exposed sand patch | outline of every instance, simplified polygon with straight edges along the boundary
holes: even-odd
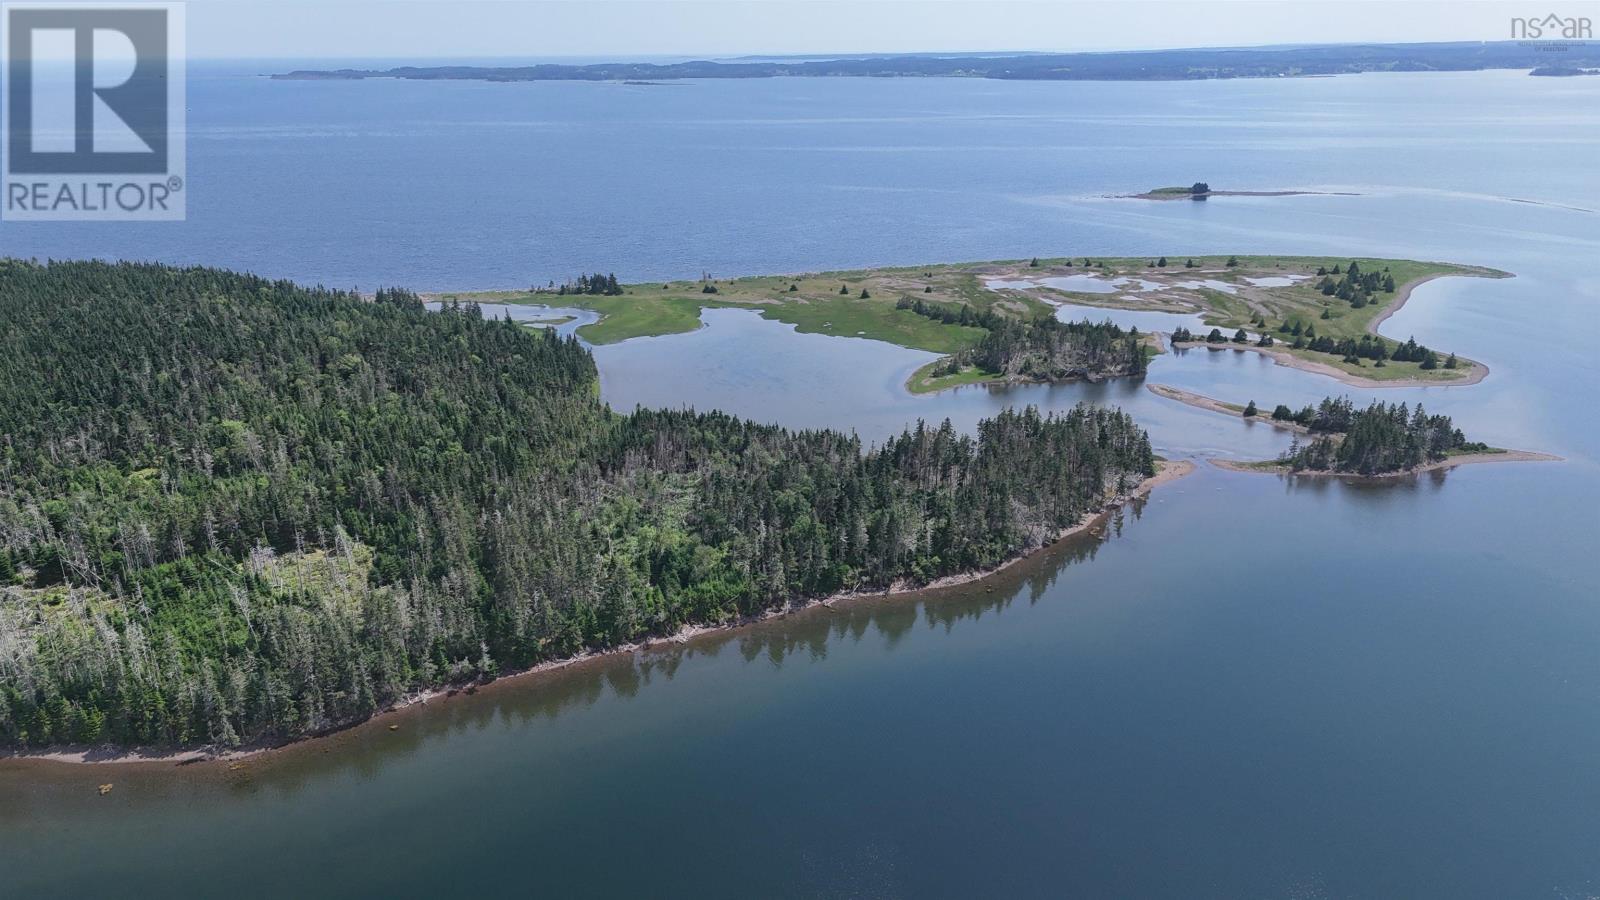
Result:
[[[1209,460],[1212,465],[1232,471],[1293,475],[1299,477],[1327,477],[1360,480],[1382,480],[1400,478],[1427,472],[1443,470],[1466,465],[1501,462],[1562,462],[1566,459],[1556,455],[1534,451],[1514,450],[1462,454],[1399,472],[1366,475],[1358,473],[1304,470],[1292,473],[1287,466],[1269,466],[1234,460],[1220,459]]]

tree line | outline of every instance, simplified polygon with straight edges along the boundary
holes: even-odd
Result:
[[[564,282],[559,285],[551,283],[543,287],[536,286],[531,289],[533,293],[553,293],[559,296],[574,295],[591,295],[614,296],[622,295],[624,291],[614,274],[580,274],[577,279]]]
[[[970,365],[992,374],[1051,381],[1079,378],[1095,379],[1144,374],[1149,361],[1137,329],[1124,329],[1110,322],[1062,322],[1048,315],[1024,321],[988,310],[975,310],[968,304],[952,305],[902,297],[896,307],[947,324],[984,328],[987,332],[974,347],[950,355],[932,373],[936,375],[952,374]]]
[[[790,431],[710,411],[610,411],[598,398],[595,360],[577,341],[483,317],[471,303],[431,313],[407,290],[381,290],[374,299],[210,269],[84,262],[0,263],[0,547],[0,744],[224,745],[309,734],[361,719],[410,692],[477,678],[848,589],[879,589],[992,566],[1045,541],[1155,471],[1148,436],[1120,411],[1083,406],[1061,415],[1009,410],[981,423],[973,436],[920,423],[876,448],[838,431]]]
[[[1417,362],[1421,370],[1430,371],[1442,368],[1453,371],[1460,363],[1453,352],[1441,362],[1437,352],[1410,339],[1391,348],[1385,338],[1365,333],[1359,339],[1318,336],[1314,325],[1304,325],[1298,321],[1286,322],[1278,328],[1279,333],[1292,337],[1291,349],[1307,349],[1341,356],[1343,362],[1360,365],[1364,359],[1373,361],[1374,367],[1385,367],[1388,361]],[[1202,339],[1185,327],[1178,327],[1170,334],[1173,343],[1204,342],[1215,344],[1250,343],[1245,329],[1238,329],[1230,339],[1215,327]],[[1276,343],[1270,334],[1262,333],[1256,341],[1256,346],[1271,347]],[[1264,319],[1259,316],[1254,324],[1265,325]]]
[[[1315,437],[1303,446],[1297,437],[1279,462],[1294,471],[1344,472],[1370,475],[1404,471],[1444,459],[1453,452],[1481,452],[1489,449],[1485,444],[1469,442],[1448,416],[1427,414],[1421,403],[1410,409],[1405,405],[1374,402],[1364,409],[1357,409],[1349,398],[1326,398],[1314,407],[1309,405],[1296,412],[1282,403],[1275,408],[1270,418],[1303,424]]]

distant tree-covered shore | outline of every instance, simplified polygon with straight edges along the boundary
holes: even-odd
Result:
[[[1008,80],[1185,80],[1349,74],[1371,72],[1433,72],[1549,68],[1549,53],[1525,41],[1337,44],[1278,48],[1209,48],[1071,53],[844,55],[827,58],[792,57],[768,60],[692,61],[668,63],[618,62],[508,66],[405,66],[381,69],[294,70],[270,76],[281,80],[348,80],[381,77],[416,80],[552,81],[653,81],[677,79],[737,79],[787,77],[974,77]],[[1600,65],[1600,54],[1581,41],[1569,46],[1561,67],[1568,70]]]

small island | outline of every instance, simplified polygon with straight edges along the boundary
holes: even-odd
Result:
[[[1225,196],[1270,197],[1315,195],[1338,196],[1360,196],[1352,192],[1341,192],[1298,190],[1270,190],[1264,191],[1242,190],[1213,190],[1207,182],[1196,182],[1189,187],[1175,186],[1155,188],[1142,193],[1129,195],[1119,195],[1119,199],[1136,199],[1166,201],[1187,199],[1197,201],[1204,201],[1211,197]]]
[[[1503,461],[1557,461],[1560,457],[1536,452],[1506,450],[1468,439],[1449,416],[1427,414],[1420,403],[1408,410],[1406,404],[1387,404],[1377,400],[1364,409],[1356,409],[1348,398],[1326,398],[1315,408],[1308,406],[1297,412],[1279,404],[1271,415],[1274,420],[1294,421],[1307,427],[1315,437],[1303,446],[1298,440],[1276,462],[1275,467],[1296,474],[1352,474],[1366,476],[1402,475],[1478,462]]]
[[[1306,443],[1297,436],[1288,450],[1276,459],[1254,462],[1213,460],[1219,467],[1246,472],[1273,472],[1296,475],[1348,475],[1375,478],[1401,476],[1473,463],[1524,461],[1560,461],[1560,457],[1544,453],[1501,449],[1468,439],[1449,416],[1428,414],[1420,403],[1413,407],[1376,401],[1360,409],[1348,397],[1328,398],[1297,410],[1281,403],[1265,415],[1253,400],[1241,406],[1163,385],[1148,385],[1151,392],[1195,407],[1312,436]]]

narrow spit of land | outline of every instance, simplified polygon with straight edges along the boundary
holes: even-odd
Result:
[[[1199,190],[1194,187],[1182,187],[1174,186],[1158,188],[1136,194],[1118,195],[1113,199],[1134,199],[1164,201],[1183,200],[1194,200],[1201,201],[1214,197],[1273,197],[1296,196],[1361,196],[1354,192],[1283,189],[1279,190],[1217,190],[1211,189]]]
[[[708,273],[697,279],[624,285],[602,276],[534,286],[526,291],[461,292],[430,295],[430,299],[544,304],[586,308],[599,314],[599,321],[579,327],[577,334],[594,345],[698,330],[702,308],[744,308],[795,326],[798,331],[878,340],[946,355],[912,374],[906,387],[919,394],[970,384],[1022,380],[1057,380],[986,368],[971,354],[990,335],[993,318],[1023,323],[1049,316],[1070,322],[1114,317],[1117,310],[1174,314],[1218,330],[1217,341],[1195,332],[1172,347],[1260,353],[1282,364],[1365,388],[1476,384],[1489,370],[1451,348],[1406,347],[1411,335],[1379,335],[1379,328],[1426,281],[1448,276],[1504,278],[1510,273],[1479,266],[1385,258],[1174,255],[1130,258],[1060,257],[726,278]],[[1149,355],[1164,351],[1167,344],[1148,332],[1143,337]],[[1066,367],[1065,377],[1096,376]]]
[[[1156,395],[1202,409],[1239,418],[1248,423],[1263,423],[1280,430],[1303,434],[1309,433],[1309,428],[1293,421],[1276,420],[1268,416],[1250,411],[1248,404],[1244,405],[1224,402],[1167,385],[1152,383],[1147,383],[1145,388]]]

